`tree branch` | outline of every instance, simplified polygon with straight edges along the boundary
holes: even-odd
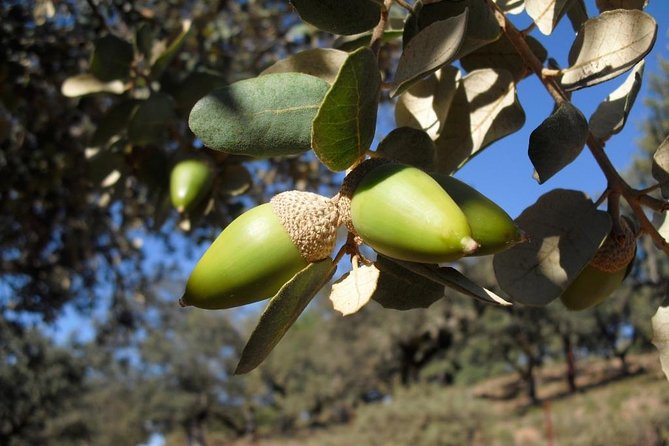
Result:
[[[606,177],[609,191],[613,194],[617,194],[623,197],[630,205],[641,224],[642,231],[651,237],[658,248],[669,254],[669,245],[657,231],[645,214],[642,205],[657,211],[667,210],[669,206],[666,202],[648,196],[642,191],[635,190],[622,178],[605,153],[603,142],[588,132],[587,145],[595,160]],[[500,26],[528,68],[532,70],[558,105],[569,101],[568,96],[555,77],[545,71],[542,63],[532,51],[523,35],[507,18],[498,6],[491,0],[487,0],[489,6],[493,11]]]
[[[388,18],[389,10],[392,4],[393,0],[384,0],[384,2],[381,10],[381,14],[379,22],[373,31],[370,43],[370,47],[374,53],[378,56],[385,29],[387,24]]]

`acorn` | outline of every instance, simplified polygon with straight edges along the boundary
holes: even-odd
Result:
[[[310,263],[324,259],[334,250],[336,231],[339,221],[337,206],[328,198],[310,192],[290,191],[276,195],[271,200],[244,213],[227,226],[198,261],[188,280],[185,292],[180,301],[182,306],[194,306],[206,309],[222,309],[244,305],[274,296],[284,284]]]
[[[471,231],[464,214],[444,189],[430,175],[415,167],[382,159],[369,159],[360,164],[346,178],[339,195],[339,210],[342,220],[351,232],[358,236],[362,241],[381,254],[400,260],[428,263],[439,263],[452,261],[474,252],[479,247],[471,236]]]
[[[209,165],[204,161],[197,159],[190,159],[178,162],[172,169],[170,177],[170,195],[173,206],[181,213],[189,212],[195,209],[209,195],[213,181],[213,172]]]
[[[590,308],[602,302],[620,286],[630,269],[636,253],[636,236],[625,219],[620,219],[622,232],[618,233],[611,232],[599,248],[594,257],[560,297],[560,299],[566,308],[572,311],[578,311]]]
[[[431,175],[455,202],[465,215],[471,229],[472,237],[480,246],[472,255],[477,256],[490,255],[507,249],[525,240],[525,235],[516,225],[513,220],[504,210],[491,200],[467,184],[451,176],[444,174],[435,173]]]

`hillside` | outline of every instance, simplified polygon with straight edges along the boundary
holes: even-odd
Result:
[[[551,426],[554,445],[586,446],[669,445],[669,385],[660,371],[656,355],[630,357],[630,375],[620,376],[615,362],[599,361],[581,363],[577,382],[581,390],[574,394],[569,394],[561,376],[561,366],[547,367],[540,372],[538,392],[544,403],[540,406],[531,406],[519,390],[515,375],[508,375],[489,380],[472,387],[446,387],[423,385],[401,390],[390,401],[360,407],[350,424],[300,432],[293,437],[248,439],[233,443],[237,446],[327,446],[360,445],[371,446],[494,445],[549,445],[547,438],[548,418]],[[224,444],[216,441],[212,434],[211,445]]]

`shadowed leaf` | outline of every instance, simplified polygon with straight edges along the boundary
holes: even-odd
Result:
[[[139,105],[132,116],[128,125],[128,138],[132,144],[142,145],[158,143],[165,139],[167,131],[167,126],[172,118],[175,116],[173,99],[168,95],[164,93],[155,93],[145,101]]]
[[[525,0],[525,7],[526,11],[536,24],[538,29],[545,35],[550,35],[557,24],[566,11],[566,8],[571,0]]]
[[[503,137],[521,128],[525,121],[525,114],[517,99],[514,81],[509,72],[503,70],[481,69],[472,72],[461,80],[442,131],[436,141],[437,152],[436,161],[436,169],[440,172],[449,174],[456,170],[472,157],[489,145]]]
[[[618,133],[623,129],[641,86],[645,62],[642,60],[635,67],[629,75],[624,83],[610,94],[598,107],[590,118],[589,125],[590,131],[594,136],[603,140],[607,140],[613,135]]]
[[[469,72],[479,69],[486,68],[490,68],[509,71],[512,75],[514,79],[519,79],[523,75],[527,76],[532,73],[528,70],[522,58],[506,36],[502,35],[499,39],[475,51],[460,59],[461,66]],[[525,38],[529,46],[540,61],[544,62],[547,57],[547,52],[540,42],[530,36],[526,36]]]
[[[585,145],[588,134],[588,124],[582,113],[569,102],[565,102],[534,130],[530,136],[528,153],[535,170],[534,178],[542,184],[573,161],[581,152]]]
[[[374,264],[381,271],[374,294],[372,298],[385,308],[399,310],[409,310],[417,308],[426,308],[444,296],[444,285],[428,279],[401,266],[394,260],[379,256]]]
[[[295,7],[302,20],[324,31],[342,35],[358,34],[371,29],[380,21],[381,5],[373,0],[290,0],[291,4]]]
[[[658,350],[660,355],[660,359],[663,372],[669,381],[669,297],[668,295],[651,320],[653,335],[652,341]]]
[[[421,130],[408,127],[398,127],[389,133],[379,144],[377,149],[377,153],[384,158],[396,161],[413,166],[425,171],[433,171],[435,152],[435,147],[434,143],[427,133]]]
[[[405,47],[398,63],[394,81],[394,88],[391,92],[391,96],[395,96],[401,93],[422,78],[434,72],[455,59],[459,49],[464,40],[467,23],[467,9],[465,12],[455,17],[433,23],[420,31]]]
[[[184,21],[182,25],[182,31],[170,44],[165,51],[158,55],[151,68],[151,77],[154,79],[158,79],[161,77],[165,70],[171,62],[181,50],[188,37],[191,35],[192,26],[190,21]]]
[[[603,12],[618,9],[634,9],[641,10],[645,8],[648,4],[648,0],[596,0],[596,5],[600,12]]]
[[[510,295],[513,301],[528,305],[546,305],[561,295],[589,262],[611,229],[611,220],[606,212],[597,210],[591,200],[582,192],[570,190],[557,189],[543,195],[537,202],[528,208],[515,220],[518,226],[523,228],[528,238],[528,242],[514,246],[508,250],[495,255],[493,263],[497,280],[501,288]]]
[[[426,131],[432,139],[436,139],[447,116],[457,88],[457,82],[460,77],[460,72],[456,67],[446,66],[437,71],[432,75],[414,84],[400,95],[395,106],[395,121],[398,126],[408,126]]]
[[[97,78],[104,82],[107,82],[119,79],[126,79],[130,73],[130,68],[134,55],[132,44],[120,38],[113,35],[107,35],[95,40],[94,44],[94,48],[91,59],[90,66],[91,73]]]

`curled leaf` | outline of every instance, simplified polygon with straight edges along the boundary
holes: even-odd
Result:
[[[374,265],[363,265],[347,273],[339,280],[334,283],[330,294],[330,299],[335,310],[340,312],[343,316],[354,314],[367,304],[376,290],[380,272]]]

